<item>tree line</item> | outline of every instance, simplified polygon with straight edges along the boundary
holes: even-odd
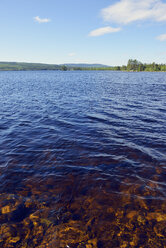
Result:
[[[135,59],[134,60],[130,59],[129,58],[127,65],[128,66],[122,66],[119,68],[117,68],[121,70],[134,71],[166,71],[166,64],[158,64],[154,62],[149,64],[145,63],[144,64],[139,61]]]
[[[84,66],[82,67],[78,66],[54,65],[47,64],[33,63],[27,63],[7,62],[0,62],[0,71],[18,70],[18,71],[25,70],[60,70],[65,71],[70,70],[95,70],[97,71],[102,70],[121,71],[138,71],[136,72],[145,71],[151,71],[149,72],[156,71],[166,71],[166,64],[158,64],[154,62],[149,64],[145,63],[141,63],[141,62],[135,59],[129,59],[127,65],[118,66],[102,67],[94,67]]]
[[[30,63],[14,62],[0,62],[0,71],[22,71],[39,70],[60,70],[62,69],[61,66],[57,65],[46,64],[38,63]]]
[[[158,64],[154,62],[149,64],[145,63],[143,63],[135,59],[129,59],[127,65],[118,66],[106,67],[95,68],[91,67],[90,68],[72,67],[66,69],[73,70],[104,70],[121,71],[133,71],[137,72],[144,71],[151,71],[149,72],[158,71],[166,71],[166,64]]]

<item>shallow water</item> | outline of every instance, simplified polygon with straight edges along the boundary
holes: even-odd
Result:
[[[166,73],[153,73],[101,72],[87,72],[35,71],[33,72],[0,72],[0,214],[0,247],[69,247],[73,248],[110,247],[166,247],[166,113]]]

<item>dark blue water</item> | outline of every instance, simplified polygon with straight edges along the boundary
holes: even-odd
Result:
[[[0,192],[4,194],[12,194],[30,197],[34,194],[33,190],[36,186],[41,195],[37,197],[42,201],[49,193],[49,201],[55,201],[48,189],[56,189],[61,203],[65,205],[66,199],[76,199],[80,194],[103,197],[97,193],[103,193],[120,195],[124,193],[144,199],[152,199],[165,201],[166,197],[166,73],[157,73],[143,72],[139,73],[91,71],[87,72],[33,71],[35,72],[0,72]]]

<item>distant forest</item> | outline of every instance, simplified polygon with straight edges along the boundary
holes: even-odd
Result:
[[[138,60],[134,59],[129,59],[127,65],[120,66],[104,67],[95,67],[97,68],[91,67],[86,68],[76,67],[70,67],[70,69],[77,70],[104,70],[121,71],[133,71],[137,72],[144,71],[151,71],[149,72],[158,71],[166,71],[166,64],[158,64],[154,62],[149,64],[140,62]]]
[[[101,66],[94,64],[95,65],[86,64],[82,64],[82,66],[75,64],[57,65],[49,64],[33,63],[29,63],[9,62],[0,62],[0,71],[22,71],[41,70],[60,70],[64,71],[71,70],[102,70],[121,71],[138,71],[136,72],[145,71],[151,71],[149,72],[158,71],[166,71],[166,64],[157,64],[154,62],[149,64],[145,63],[141,63],[141,62],[135,59],[129,59],[127,65],[119,66],[111,66],[99,65]]]
[[[148,64],[144,63],[144,64],[135,59],[135,60],[130,59],[128,62],[127,66],[121,66],[113,67],[117,70],[128,71],[166,71],[166,64],[156,64],[155,62]]]
[[[15,70],[19,71],[28,70],[60,70],[61,68],[60,66],[56,65],[45,64],[35,63],[27,63],[11,62],[0,62],[0,70],[3,71],[8,71],[12,70],[11,71]]]

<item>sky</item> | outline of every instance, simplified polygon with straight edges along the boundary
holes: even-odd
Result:
[[[56,64],[71,63],[99,63],[113,66],[127,64],[128,59],[136,59],[144,63],[156,62],[157,63],[166,63],[166,0],[69,0],[0,0],[0,61],[33,62]]]

